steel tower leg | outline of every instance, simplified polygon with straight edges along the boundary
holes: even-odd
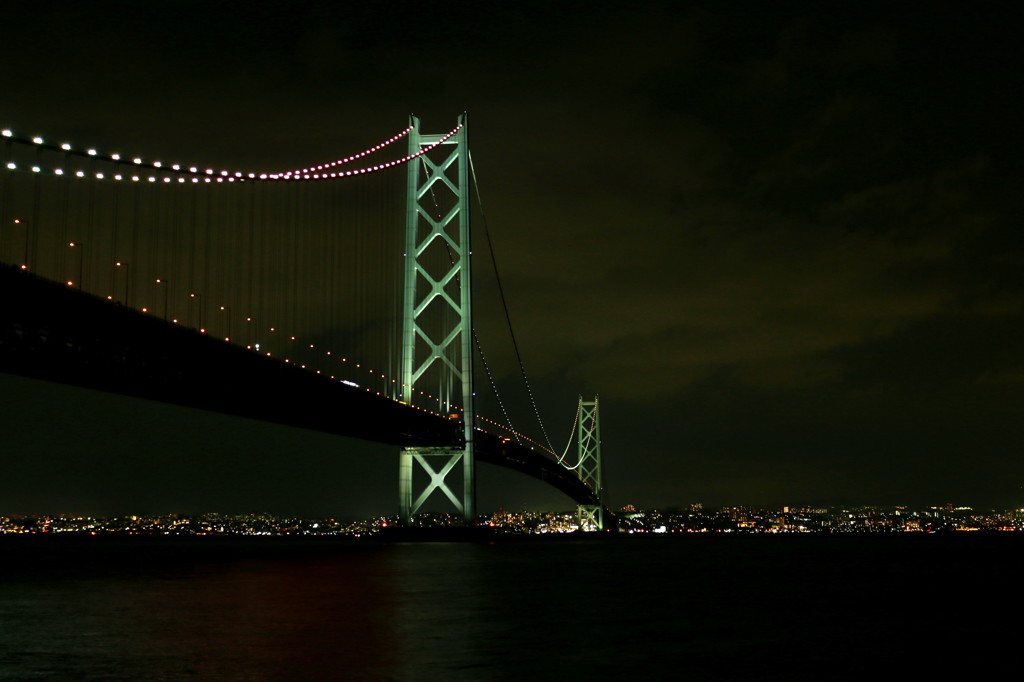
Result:
[[[578,421],[578,472],[581,479],[594,490],[600,502],[596,505],[577,505],[577,519],[579,530],[594,530],[603,531],[605,526],[603,499],[600,428],[598,406],[598,399],[596,395],[592,402],[583,401],[580,397],[580,415]]]
[[[410,447],[401,449],[399,482],[401,522],[407,525],[433,492],[440,490],[469,526],[475,521],[474,424],[469,199],[469,164],[466,114],[461,114],[458,131],[438,147],[448,154],[424,154],[408,163],[402,375],[402,401],[410,405],[418,405],[462,422],[462,444],[441,444],[437,447]],[[409,137],[409,155],[441,140],[445,136],[421,134],[419,118],[412,116]],[[416,491],[416,472],[424,472],[429,480]],[[437,394],[428,404],[423,394]]]

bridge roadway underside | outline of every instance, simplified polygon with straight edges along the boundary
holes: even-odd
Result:
[[[7,266],[0,266],[0,371],[35,378],[399,446],[462,446],[460,424],[231,344]],[[594,493],[569,471],[545,455],[484,432],[477,432],[476,460],[510,468],[547,482],[581,504],[596,504]]]

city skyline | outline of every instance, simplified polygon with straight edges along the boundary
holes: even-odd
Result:
[[[982,510],[954,504],[924,507],[861,505],[846,507],[787,506],[772,508],[737,506],[706,508],[700,503],[660,509],[638,509],[631,504],[618,509],[615,529],[603,529],[613,534],[776,533],[993,532],[1024,532],[1024,508]],[[259,513],[239,514],[191,514],[167,513],[98,517],[83,515],[0,515],[0,535],[9,534],[183,536],[339,537],[377,539],[402,523],[397,515],[358,519],[316,518]],[[498,510],[477,516],[475,525],[481,534],[510,535],[554,535],[598,532],[597,528],[580,517],[576,510]],[[413,528],[461,530],[462,520],[458,514],[433,512],[414,514],[409,525]]]

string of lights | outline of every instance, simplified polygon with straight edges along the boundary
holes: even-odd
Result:
[[[361,281],[381,266],[370,266],[373,253],[401,252],[379,238],[385,231],[365,226],[383,224],[374,212],[397,204],[391,197],[365,197],[366,185],[296,182],[371,175],[392,180],[370,181],[372,186],[386,189],[396,176],[379,173],[424,156],[460,132],[461,124],[413,154],[361,168],[349,167],[383,150],[409,134],[409,128],[359,153],[316,166],[277,173],[231,171],[155,161],[25,137],[6,129],[0,131],[7,181],[22,188],[18,204],[4,205],[3,259],[48,278],[229,343],[292,366],[405,405],[399,398],[407,386],[390,374],[397,366],[392,349],[381,355],[366,338],[359,351],[343,355],[325,348],[349,347],[334,342],[334,336],[318,330],[327,322],[374,311],[369,301],[375,284]],[[481,356],[506,424],[474,414],[488,429],[478,429],[557,456],[551,449],[517,430],[513,425],[481,348]],[[445,419],[465,420],[467,410],[451,401],[442,385],[434,392],[415,387],[416,401],[407,407]],[[348,267],[355,290],[333,284],[331,305],[314,310],[313,302],[324,295],[318,285],[328,275],[335,283]],[[227,239],[220,226],[242,224],[244,230]],[[353,188],[345,199],[335,199],[342,187]],[[375,358],[371,364],[353,359],[360,356]],[[109,230],[100,234],[96,225],[103,223]],[[324,311],[328,318],[312,317]]]
[[[387,374],[368,367],[363,367],[364,363],[353,361],[346,357],[337,358],[332,350],[320,351],[324,357],[330,357],[351,368],[360,369],[374,379],[380,379],[404,389],[406,384],[400,384],[396,378],[388,378]],[[554,456],[558,456],[541,443],[518,431],[509,424],[505,424],[477,414],[476,418],[514,436],[521,445],[523,440]],[[334,374],[326,375],[331,379],[376,395],[386,397],[401,404],[400,400],[353,381],[357,376],[351,373],[340,379]],[[438,412],[416,405],[408,405],[415,409],[426,412],[442,418],[450,418],[450,411],[465,412],[462,407],[446,401],[442,403],[449,411],[444,413]],[[322,369],[316,369],[300,361],[293,362],[292,357],[283,357],[280,361],[320,375],[326,374]],[[299,342],[298,337],[280,331],[279,327],[273,326],[266,329],[266,333],[273,334],[280,333],[292,342]],[[269,357],[274,357],[272,351],[262,351],[259,343],[246,345],[247,349]],[[437,396],[426,391],[414,389],[417,394],[431,401],[438,400]],[[318,350],[315,344],[303,345],[311,350]],[[140,309],[144,313],[153,312],[147,306]],[[170,323],[179,324],[179,318],[171,318]],[[207,333],[206,328],[199,328],[198,333]],[[220,310],[227,309],[231,306],[219,306]],[[107,295],[107,300],[113,300],[113,295]],[[223,337],[226,343],[232,340],[228,337]],[[481,428],[483,432],[492,433]],[[580,411],[577,407],[577,418]]]
[[[511,433],[515,435],[517,442],[521,442],[518,434],[512,427],[512,421],[509,415],[488,363],[477,333],[473,328],[473,338],[483,366],[492,390]]]
[[[286,171],[286,173],[296,174],[300,175],[320,171],[348,163],[358,159],[363,158],[384,148],[405,137],[414,129],[411,125],[404,130],[385,141],[354,155],[322,164],[292,171]]]
[[[390,383],[404,388],[405,384],[399,384],[397,379],[389,377],[385,374],[347,357],[337,357],[333,351],[321,351],[324,357],[330,357],[350,368],[359,369],[373,379],[383,379],[385,384]],[[327,375],[331,379],[376,395],[386,397],[396,402],[400,401],[380,391],[375,391],[373,387],[362,385],[354,381],[359,376],[350,373],[341,378],[334,374]],[[295,360],[287,354],[280,361],[317,374],[324,374],[324,370],[311,367],[309,362]],[[260,348],[261,343],[245,345],[247,349],[268,357],[274,357],[273,351],[265,351]],[[450,417],[448,413],[437,412],[415,405],[409,405],[415,409],[433,414],[440,417]],[[463,408],[454,404],[445,402],[445,407],[450,411],[464,412]],[[438,398],[426,391],[417,390],[416,393],[432,401]],[[286,336],[289,341],[298,342],[298,337],[282,332],[281,336]],[[280,332],[278,327],[268,327],[265,332],[272,334]],[[142,307],[140,312],[153,313],[148,307]],[[203,334],[207,333],[206,327],[195,330]],[[168,320],[175,324],[179,324],[178,317]],[[308,344],[308,349],[316,349],[316,344]],[[224,342],[231,342],[230,337],[223,337]],[[107,300],[113,300],[113,296],[108,295]],[[220,306],[221,311],[230,306]],[[498,422],[491,422],[501,427]]]
[[[461,123],[434,143],[406,156],[382,163],[350,170],[329,172],[327,170],[364,158],[389,146],[409,133],[409,128],[362,152],[326,163],[301,169],[277,172],[264,171],[254,172],[219,170],[210,168],[202,169],[177,163],[167,164],[159,160],[149,161],[137,156],[123,155],[118,153],[102,154],[94,148],[79,149],[68,143],[57,145],[48,143],[40,136],[30,138],[17,135],[10,129],[0,130],[0,136],[14,143],[32,145],[44,150],[62,152],[67,156],[106,161],[121,166],[135,167],[159,172],[155,174],[120,172],[106,173],[56,167],[44,168],[40,165],[30,165],[23,168],[15,161],[5,161],[5,169],[12,171],[22,170],[34,173],[47,173],[59,176],[104,180],[158,183],[223,183],[264,181],[330,180],[374,173],[407,163],[429,152],[438,146],[445,143],[462,128]]]
[[[501,423],[477,414],[477,418],[484,422],[488,423],[518,438],[531,444],[541,450],[549,454],[554,458],[557,458],[557,455],[541,443],[536,440]],[[482,428],[478,430],[490,433]]]
[[[328,374],[322,369],[313,368],[309,364],[298,361],[294,362],[291,357],[282,357],[279,361],[319,375],[326,375],[331,380],[381,396],[411,408],[443,418],[451,418],[451,411],[465,412],[462,407],[446,401],[442,403],[449,411],[442,413],[414,404],[410,405],[392,396],[354,381],[359,376],[350,373],[341,378],[336,374]],[[513,428],[506,412],[507,424],[496,421],[481,415],[476,415],[477,419],[512,435],[520,445],[524,441],[557,458],[561,465],[568,451],[569,444],[561,457],[539,442]],[[363,367],[364,363],[352,361],[347,357],[337,357],[332,350],[322,351],[324,357],[331,357],[349,368],[360,369],[374,379],[382,379],[404,390],[405,385],[394,378],[390,378],[384,373],[368,367]],[[273,352],[260,349],[261,343],[246,344],[245,348],[267,357],[274,357]],[[438,400],[437,396],[426,391],[414,389],[415,393],[431,401]],[[147,304],[138,308],[142,313],[157,314]],[[267,327],[264,333],[275,334],[280,332],[277,326]],[[290,341],[297,342],[299,337],[281,332]],[[176,325],[181,323],[180,318],[172,317],[167,320]],[[478,426],[475,430],[501,436]],[[207,328],[200,327],[195,330],[202,334],[207,334]],[[108,294],[105,298],[110,301],[117,300],[114,294]],[[573,429],[578,418],[580,407],[578,403]],[[218,306],[221,311],[231,308],[229,306]],[[231,337],[223,337],[223,342],[231,342]],[[316,344],[308,344],[308,349],[316,349]],[[74,281],[67,281],[68,286],[74,286]],[[123,263],[117,262],[114,266],[123,267]],[[566,468],[572,470],[579,466],[579,462],[576,466]],[[246,322],[251,322],[253,318],[246,318]],[[191,293],[192,298],[200,295]],[[22,269],[28,269],[23,264]],[[160,279],[154,281],[160,284]],[[570,446],[572,440],[570,434]]]
[[[575,470],[581,465],[586,457],[585,453],[592,451],[592,446],[595,436],[593,429],[588,429],[581,434],[580,451],[581,455],[575,466],[565,468],[569,470]],[[595,403],[594,410],[594,423],[596,423],[598,418],[597,407]],[[591,481],[584,480],[585,484],[593,488]],[[580,409],[582,409],[582,397],[580,400]],[[581,475],[581,478],[588,478],[585,476]],[[577,420],[579,415],[578,411]]]
[[[558,463],[563,465],[569,470],[573,470],[579,467],[582,460],[578,461],[575,465],[571,467],[564,465],[564,460],[575,438],[576,427],[579,420],[582,407],[582,397],[580,397],[577,404],[577,408],[571,428],[569,438],[565,449],[560,457],[558,457]]]

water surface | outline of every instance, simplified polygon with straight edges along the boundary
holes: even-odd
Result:
[[[1003,618],[1017,618],[1021,540],[1013,536],[807,536],[659,537],[530,542],[389,544],[194,538],[0,538],[0,679],[163,680],[277,680],[300,679],[406,680],[745,679],[770,680],[864,679],[898,669],[943,676],[952,663],[966,663],[979,675],[1012,655],[1018,640]]]

